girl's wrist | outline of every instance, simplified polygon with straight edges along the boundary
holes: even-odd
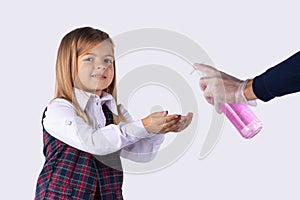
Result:
[[[149,122],[149,120],[147,116],[146,118],[144,118],[141,120],[144,127],[148,126]]]
[[[147,131],[148,132],[150,132],[149,127],[150,121],[151,123],[151,118],[149,117],[145,117],[147,118],[144,118],[141,120],[144,127]]]

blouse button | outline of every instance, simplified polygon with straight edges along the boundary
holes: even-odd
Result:
[[[67,120],[66,123],[66,125],[71,125],[72,123],[72,121]]]

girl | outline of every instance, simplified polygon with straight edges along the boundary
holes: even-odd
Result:
[[[153,113],[141,120],[134,120],[122,105],[117,105],[116,94],[116,69],[114,57],[113,43],[108,34],[97,29],[89,27],[82,27],[74,30],[67,34],[62,40],[58,50],[56,65],[56,81],[55,96],[44,111],[42,122],[45,162],[37,182],[35,199],[100,199],[105,200],[122,199],[122,185],[123,177],[120,156],[139,162],[151,161],[164,139],[164,133],[181,131],[189,125],[192,119],[191,112],[187,116],[173,115],[168,115],[166,111]]]

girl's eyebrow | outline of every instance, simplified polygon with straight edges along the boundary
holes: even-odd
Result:
[[[97,54],[93,53],[88,53],[83,56],[87,56],[86,55],[99,56]],[[110,54],[106,54],[108,55],[104,55],[103,57],[109,56],[114,58],[114,56]]]
[[[88,55],[97,56],[95,53],[86,53],[84,56]]]
[[[104,55],[104,57],[109,56],[114,58],[114,56],[110,54],[106,54],[108,55]]]

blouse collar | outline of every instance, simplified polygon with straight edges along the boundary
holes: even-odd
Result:
[[[91,98],[94,98],[94,100],[100,103],[101,103],[101,105],[105,104],[111,112],[117,115],[118,113],[116,103],[114,97],[110,94],[106,92],[102,91],[102,95],[100,98],[98,95],[88,92],[81,90],[77,88],[74,88],[74,93],[80,107],[83,111],[84,111],[88,103]]]

